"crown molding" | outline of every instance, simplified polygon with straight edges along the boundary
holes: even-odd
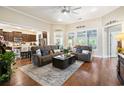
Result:
[[[23,15],[34,19],[48,24],[52,24],[52,22],[44,20],[44,19],[37,17],[36,17],[32,15],[21,11],[11,7],[7,6],[1,6],[3,7],[10,10],[18,13]]]

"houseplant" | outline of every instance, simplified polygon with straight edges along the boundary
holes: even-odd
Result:
[[[15,55],[12,51],[10,52],[5,52],[4,54],[0,54],[0,83],[6,81],[10,79],[12,73],[12,69],[11,66],[15,64],[14,59],[15,59]]]
[[[63,52],[65,56],[69,56],[69,55],[68,52],[69,54],[69,49],[64,49]]]

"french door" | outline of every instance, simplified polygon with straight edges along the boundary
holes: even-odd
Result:
[[[117,34],[121,32],[121,25],[117,25],[109,27],[107,29],[107,35],[108,39],[106,40],[108,41],[107,48],[108,48],[107,51],[108,49],[107,53],[109,57],[117,57],[117,42],[116,38],[115,38]]]

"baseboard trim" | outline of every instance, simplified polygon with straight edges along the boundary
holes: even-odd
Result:
[[[110,58],[110,56],[105,56],[93,55],[92,57],[104,58]]]
[[[103,57],[98,55],[94,55],[91,57],[96,57],[103,58]]]
[[[105,56],[93,55],[93,57],[104,58],[109,58],[109,56]]]

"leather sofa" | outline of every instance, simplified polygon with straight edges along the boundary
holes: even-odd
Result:
[[[76,50],[74,53],[78,61],[79,60],[84,61],[88,61],[88,62],[92,60],[92,47],[88,46],[76,46],[75,48]],[[82,50],[86,50],[90,52],[87,53],[82,53]],[[79,49],[81,51],[77,51]]]
[[[32,62],[32,64],[33,64],[39,67],[42,66],[43,66],[52,62],[52,58],[55,56],[60,55],[58,54],[62,54],[62,52],[58,52],[51,54],[45,55],[43,56],[36,54],[36,50],[39,49],[45,49],[49,51],[50,50],[58,49],[58,46],[54,45],[48,45],[50,46],[38,47],[40,46],[35,47],[31,47],[31,52],[32,58],[31,56],[32,60],[31,58]]]

